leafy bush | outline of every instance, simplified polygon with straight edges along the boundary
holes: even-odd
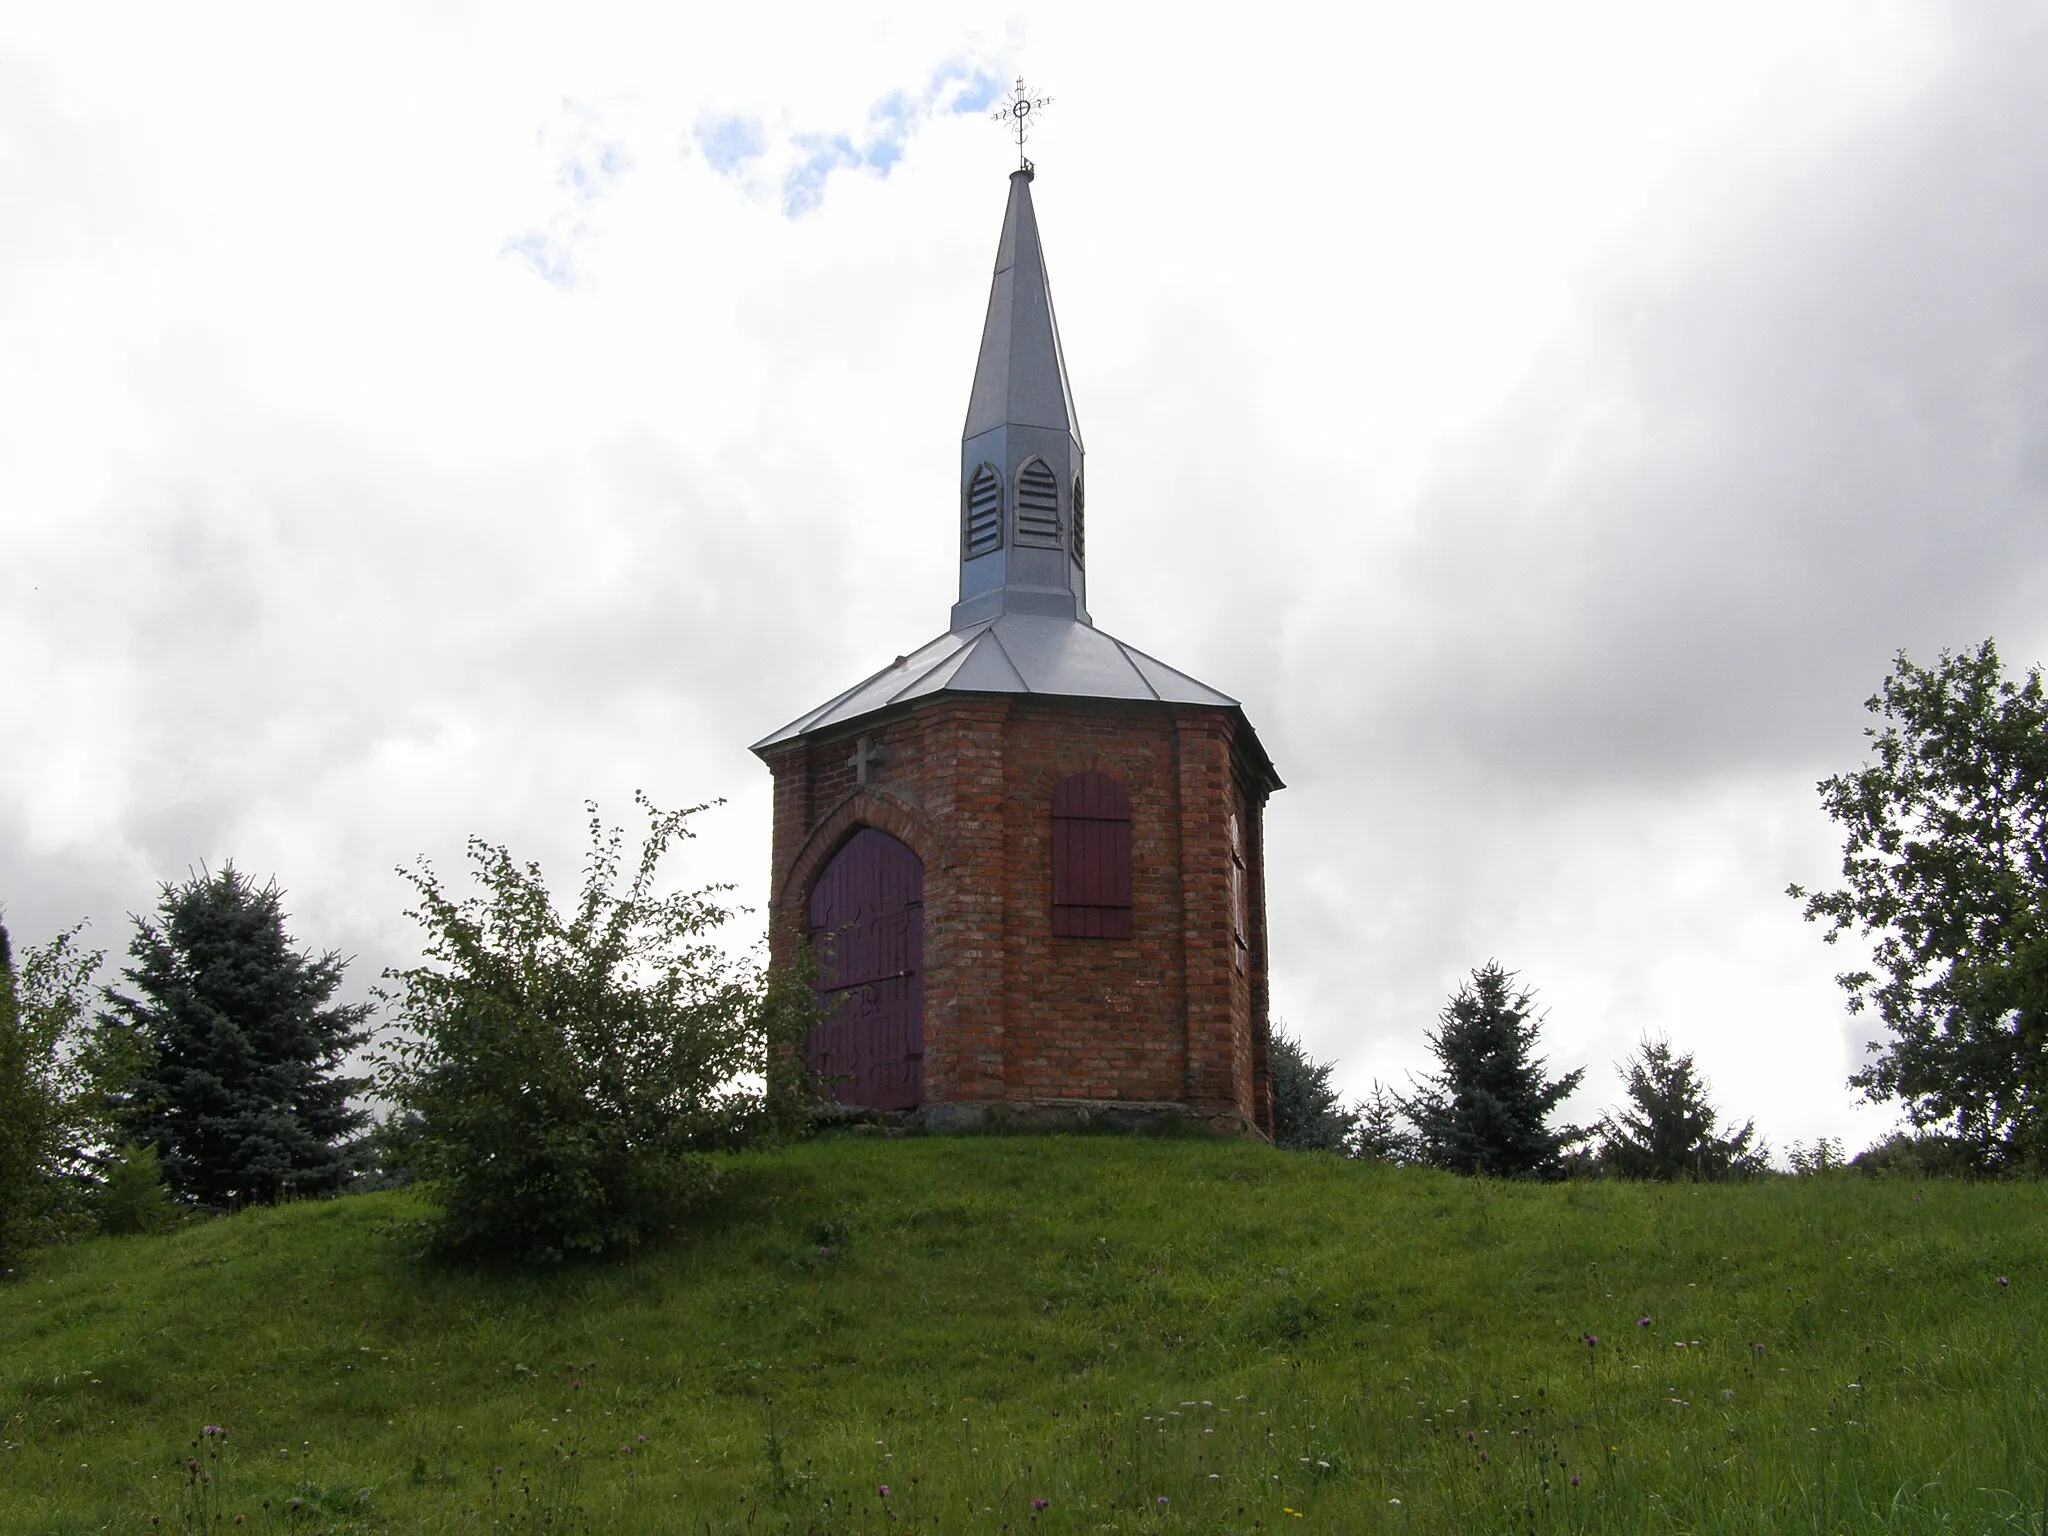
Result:
[[[115,1149],[101,1161],[98,1186],[93,1195],[93,1211],[101,1231],[110,1235],[128,1235],[158,1231],[175,1220],[178,1212],[165,1182],[160,1155],[155,1147],[127,1143]]]
[[[1965,1141],[1937,1132],[1904,1133],[1896,1133],[1864,1150],[1851,1159],[1849,1167],[1871,1176],[1918,1177],[1962,1177],[1977,1171],[1979,1163],[1975,1148]]]
[[[812,1020],[810,990],[727,953],[713,938],[734,916],[718,887],[657,896],[656,868],[697,809],[662,813],[637,795],[650,823],[636,866],[620,888],[622,833],[606,828],[590,805],[590,849],[578,904],[565,916],[557,911],[537,863],[518,864],[504,846],[471,838],[467,855],[481,893],[456,901],[424,860],[404,874],[418,893],[427,964],[389,974],[404,1032],[381,1059],[380,1083],[416,1129],[410,1166],[443,1205],[437,1237],[443,1250],[537,1261],[628,1251],[675,1228],[719,1183],[711,1150],[747,1144],[775,1128],[782,1098],[767,1091],[795,1054],[784,1049]]]
[[[88,986],[103,957],[82,947],[75,927],[26,952],[17,969],[5,927],[0,925],[0,1273],[27,1247],[71,1231],[80,1219],[84,1146],[92,1119],[93,1083],[82,1053]]]

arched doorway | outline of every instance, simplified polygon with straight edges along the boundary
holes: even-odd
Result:
[[[916,1108],[922,1101],[922,935],[923,889],[921,860],[906,844],[875,827],[859,829],[831,860],[812,887],[808,931],[820,968],[818,993],[830,1016],[812,1031],[804,1046],[807,1066],[827,1080],[840,1103],[889,1110]]]

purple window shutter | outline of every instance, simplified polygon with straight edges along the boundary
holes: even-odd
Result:
[[[1132,811],[1124,788],[1107,774],[1089,772],[1069,776],[1058,785],[1052,799],[1052,874],[1053,932],[1056,937],[1129,938],[1133,933]]]

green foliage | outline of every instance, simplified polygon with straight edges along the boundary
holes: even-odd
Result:
[[[411,1164],[443,1203],[438,1240],[448,1250],[538,1260],[629,1251],[670,1230],[712,1193],[718,1174],[709,1152],[760,1137],[776,1112],[768,1094],[741,1081],[783,1069],[772,1047],[807,1022],[809,994],[730,956],[713,937],[734,916],[716,888],[657,895],[656,868],[695,811],[658,812],[642,797],[650,826],[633,870],[620,887],[622,835],[590,811],[590,846],[580,898],[567,916],[557,911],[538,864],[518,864],[505,847],[471,838],[467,855],[481,893],[456,901],[425,862],[402,872],[417,890],[428,964],[391,974],[404,988],[396,1002],[407,1033],[384,1058],[381,1082],[393,1101],[418,1119]]]
[[[1709,1100],[1708,1084],[1698,1075],[1691,1053],[1675,1053],[1667,1040],[1645,1038],[1622,1070],[1631,1107],[1610,1114],[1601,1124],[1600,1162],[1607,1170],[1628,1178],[1713,1180],[1762,1174],[1768,1167],[1768,1151],[1755,1141],[1753,1121],[1729,1135],[1718,1134],[1718,1114]]]
[[[44,1248],[0,1306],[0,1533],[176,1530],[201,1425],[228,1429],[215,1529],[688,1533],[1143,1533],[1840,1532],[2025,1532],[2040,1513],[2043,1383],[2048,1371],[2048,1209],[2031,1183],[1830,1178],[1719,1184],[1483,1182],[1233,1142],[1093,1137],[833,1137],[736,1160],[726,1212],[684,1245],[624,1265],[523,1271],[417,1262],[424,1201],[413,1190],[257,1209],[154,1237]]]
[[[1972,1148],[1938,1132],[1897,1132],[1865,1149],[1850,1160],[1849,1166],[1860,1172],[1874,1176],[1905,1177],[1963,1177],[1977,1170]]]
[[[1819,784],[1823,807],[1845,832],[1842,888],[1810,895],[1796,885],[1788,890],[1832,943],[1851,930],[1873,941],[1873,965],[1839,975],[1852,1011],[1874,1009],[1890,1039],[1872,1042],[1875,1060],[1850,1080],[1874,1101],[1902,1101],[1915,1126],[1949,1129],[1983,1167],[2048,1166],[2048,699],[2038,667],[2018,683],[2006,678],[1992,640],[1970,653],[1941,655],[1933,668],[1915,666],[1903,653],[1867,708],[1884,722],[1868,729],[1874,761]]]
[[[1392,1163],[1414,1162],[1418,1156],[1415,1136],[1407,1125],[1401,1099],[1377,1079],[1367,1096],[1351,1110],[1352,1125],[1344,1149],[1352,1157]]]
[[[1419,1155],[1429,1165],[1457,1172],[1515,1178],[1560,1176],[1564,1151],[1587,1138],[1589,1132],[1575,1127],[1551,1127],[1549,1117],[1584,1077],[1584,1067],[1551,1081],[1544,1076],[1544,1062],[1532,1055],[1542,1021],[1533,1015],[1534,994],[1515,985],[1516,975],[1491,961],[1475,971],[1446,1004],[1428,1041],[1441,1066],[1402,1105],[1416,1131]]]
[[[12,1266],[26,1248],[71,1230],[77,1223],[82,1160],[91,1122],[92,1086],[81,1057],[86,1005],[92,977],[103,957],[79,944],[81,924],[26,952],[17,970],[7,930],[0,924],[0,1274]]]
[[[1354,1126],[1355,1116],[1347,1112],[1330,1080],[1335,1063],[1319,1063],[1309,1056],[1299,1040],[1276,1020],[1269,1032],[1274,1144],[1285,1150],[1343,1150]]]
[[[176,1220],[177,1211],[165,1182],[160,1155],[155,1146],[143,1146],[130,1142],[115,1148],[100,1161],[98,1184],[92,1195],[93,1213],[101,1231],[109,1235],[133,1235],[158,1231]]]
[[[96,1043],[103,1059],[133,1061],[133,1080],[114,1098],[114,1120],[127,1139],[158,1147],[166,1180],[183,1197],[214,1208],[273,1202],[286,1194],[327,1194],[346,1184],[351,1170],[345,1140],[367,1117],[349,1102],[365,1081],[340,1073],[346,1055],[366,1040],[370,1006],[333,1004],[346,963],[333,951],[316,958],[292,947],[276,883],[259,888],[230,863],[217,874],[202,871],[182,884],[163,884],[156,920],[138,917],[125,977],[133,993],[109,989]]]
[[[1787,1159],[1790,1170],[1796,1177],[1817,1177],[1841,1172],[1847,1166],[1843,1145],[1837,1137],[1816,1137],[1811,1143],[1795,1141],[1788,1148]]]

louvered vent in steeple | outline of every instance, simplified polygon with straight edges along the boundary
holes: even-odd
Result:
[[[1073,559],[1077,565],[1085,565],[1084,483],[1082,477],[1077,475],[1074,480],[1072,497],[1073,515]]]
[[[1003,532],[1001,477],[993,465],[983,462],[974,472],[967,487],[964,500],[964,558],[971,559],[1001,548]]]
[[[1059,547],[1061,530],[1058,480],[1043,460],[1033,458],[1018,474],[1016,485],[1017,524],[1016,537],[1020,545]]]

